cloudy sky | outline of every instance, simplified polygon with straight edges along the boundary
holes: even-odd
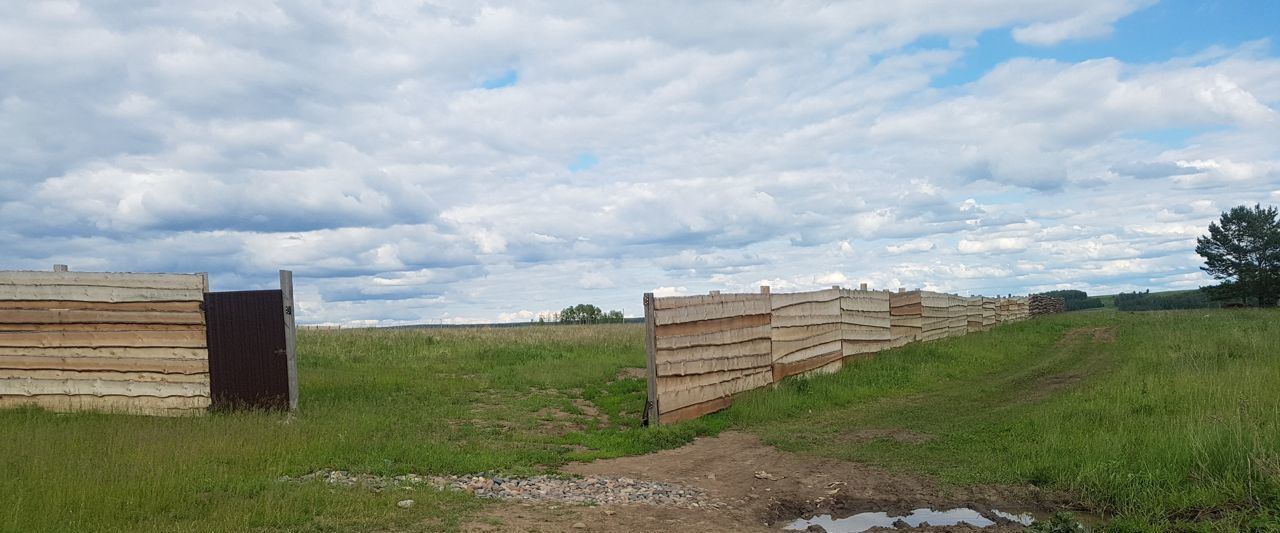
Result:
[[[1138,288],[1175,289],[1204,285],[1193,241],[1221,211],[1242,203],[1280,203],[1280,3],[1269,1],[1028,0],[791,2],[511,2],[97,1],[0,1],[0,269],[45,269],[64,262],[75,270],[209,272],[215,291],[271,287],[278,269],[295,270],[301,322],[351,325],[525,320],[582,301],[638,316],[643,292],[755,291],[760,283],[782,291],[867,282],[874,288],[915,287],[987,295],[1069,288],[1105,293]]]

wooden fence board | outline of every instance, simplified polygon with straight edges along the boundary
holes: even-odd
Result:
[[[0,355],[0,368],[13,369],[35,369],[93,371],[97,370],[126,372],[131,371],[188,374],[209,373],[208,358],[198,359],[130,358],[122,357],[64,357]]]
[[[679,323],[728,318],[746,315],[756,315],[769,313],[769,306],[766,300],[758,301],[733,301],[724,303],[698,305],[660,310],[655,310],[655,320],[657,326]]]
[[[764,325],[755,327],[725,330],[694,335],[672,336],[665,337],[659,336],[657,340],[657,349],[672,349],[705,346],[715,346],[745,342],[763,339],[770,339],[770,326]]]
[[[105,287],[70,285],[42,285],[34,286],[12,285],[0,285],[0,300],[49,300],[115,303],[121,302],[168,301],[197,301],[203,299],[203,292],[198,289],[162,289],[140,288]]]
[[[0,272],[0,286],[77,286],[146,289],[160,289],[204,291],[204,280],[200,274],[109,273],[87,272],[10,271]]]
[[[770,314],[761,314],[700,321],[671,324],[656,327],[655,333],[659,337],[670,337],[707,334],[729,330],[751,328],[770,325]]]
[[[715,358],[708,358],[696,360],[679,360],[657,363],[657,373],[659,377],[664,376],[698,374],[726,371],[765,366],[769,366],[772,362],[772,354],[764,353]]]
[[[207,387],[209,383],[209,377],[207,373],[184,374],[169,374],[157,372],[117,371],[82,371],[38,369],[27,370],[0,368],[0,379],[74,380],[101,381],[119,381],[150,382],[185,383],[203,384]]]
[[[0,347],[169,347],[202,348],[206,346],[207,340],[203,331],[144,331],[98,332],[64,331],[40,332],[0,332]]]
[[[772,371],[768,367],[747,373],[735,374],[731,377],[702,385],[667,389],[662,387],[664,380],[672,379],[659,377],[659,403],[666,412],[732,395],[749,390],[769,385],[772,381]]]
[[[2,378],[0,382],[0,390],[4,390],[6,396],[66,395],[71,396],[81,395],[104,396],[151,396],[156,397],[189,396],[209,396],[209,387],[207,383],[131,382],[113,381],[63,380],[51,380],[20,378]]]
[[[732,403],[732,398],[727,396],[696,405],[661,413],[659,419],[661,424],[669,424],[698,418],[707,414],[715,412],[729,407]]]
[[[198,311],[187,312],[104,311],[41,309],[15,309],[13,310],[0,310],[0,324],[133,324],[204,325],[204,314]]]
[[[156,302],[152,301],[134,302],[90,302],[55,300],[0,300],[0,310],[69,310],[119,312],[163,312],[186,313],[202,313],[201,301]]]
[[[198,415],[206,414],[210,399],[202,396],[190,397],[166,397],[162,398],[150,397],[87,396],[44,395],[46,396],[0,396],[0,408],[9,408],[25,406],[37,406],[48,410],[62,412],[83,410],[132,414],[169,416]]]
[[[116,358],[120,357],[201,360],[207,360],[208,356],[207,348],[169,347],[30,347],[16,346],[6,347],[0,346],[0,356],[18,356],[74,358]]]

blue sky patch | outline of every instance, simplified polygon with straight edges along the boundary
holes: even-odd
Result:
[[[497,76],[487,79],[482,82],[481,87],[488,90],[496,89],[513,86],[518,82],[519,74],[516,69],[510,69]]]
[[[577,155],[573,161],[568,165],[568,169],[572,172],[581,172],[592,168],[598,165],[599,162],[597,156],[589,152],[584,152]]]

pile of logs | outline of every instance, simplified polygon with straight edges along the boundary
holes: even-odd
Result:
[[[1037,316],[1065,312],[1066,308],[1065,299],[1053,297],[1034,295],[1029,298],[1029,312],[1031,316]]]

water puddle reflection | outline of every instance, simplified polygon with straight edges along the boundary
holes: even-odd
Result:
[[[891,516],[884,512],[868,512],[856,514],[845,518],[834,518],[830,515],[821,515],[806,519],[800,519],[790,523],[784,529],[802,531],[813,525],[818,525],[830,533],[860,533],[875,527],[896,528],[903,525],[917,527],[926,523],[932,526],[950,526],[964,524],[980,528],[988,527],[997,523],[979,512],[968,508],[958,508],[942,511],[925,508],[913,510],[910,514],[903,516]],[[1031,525],[1035,519],[1030,513],[1009,513],[997,510],[990,511],[999,517],[1024,525]]]

